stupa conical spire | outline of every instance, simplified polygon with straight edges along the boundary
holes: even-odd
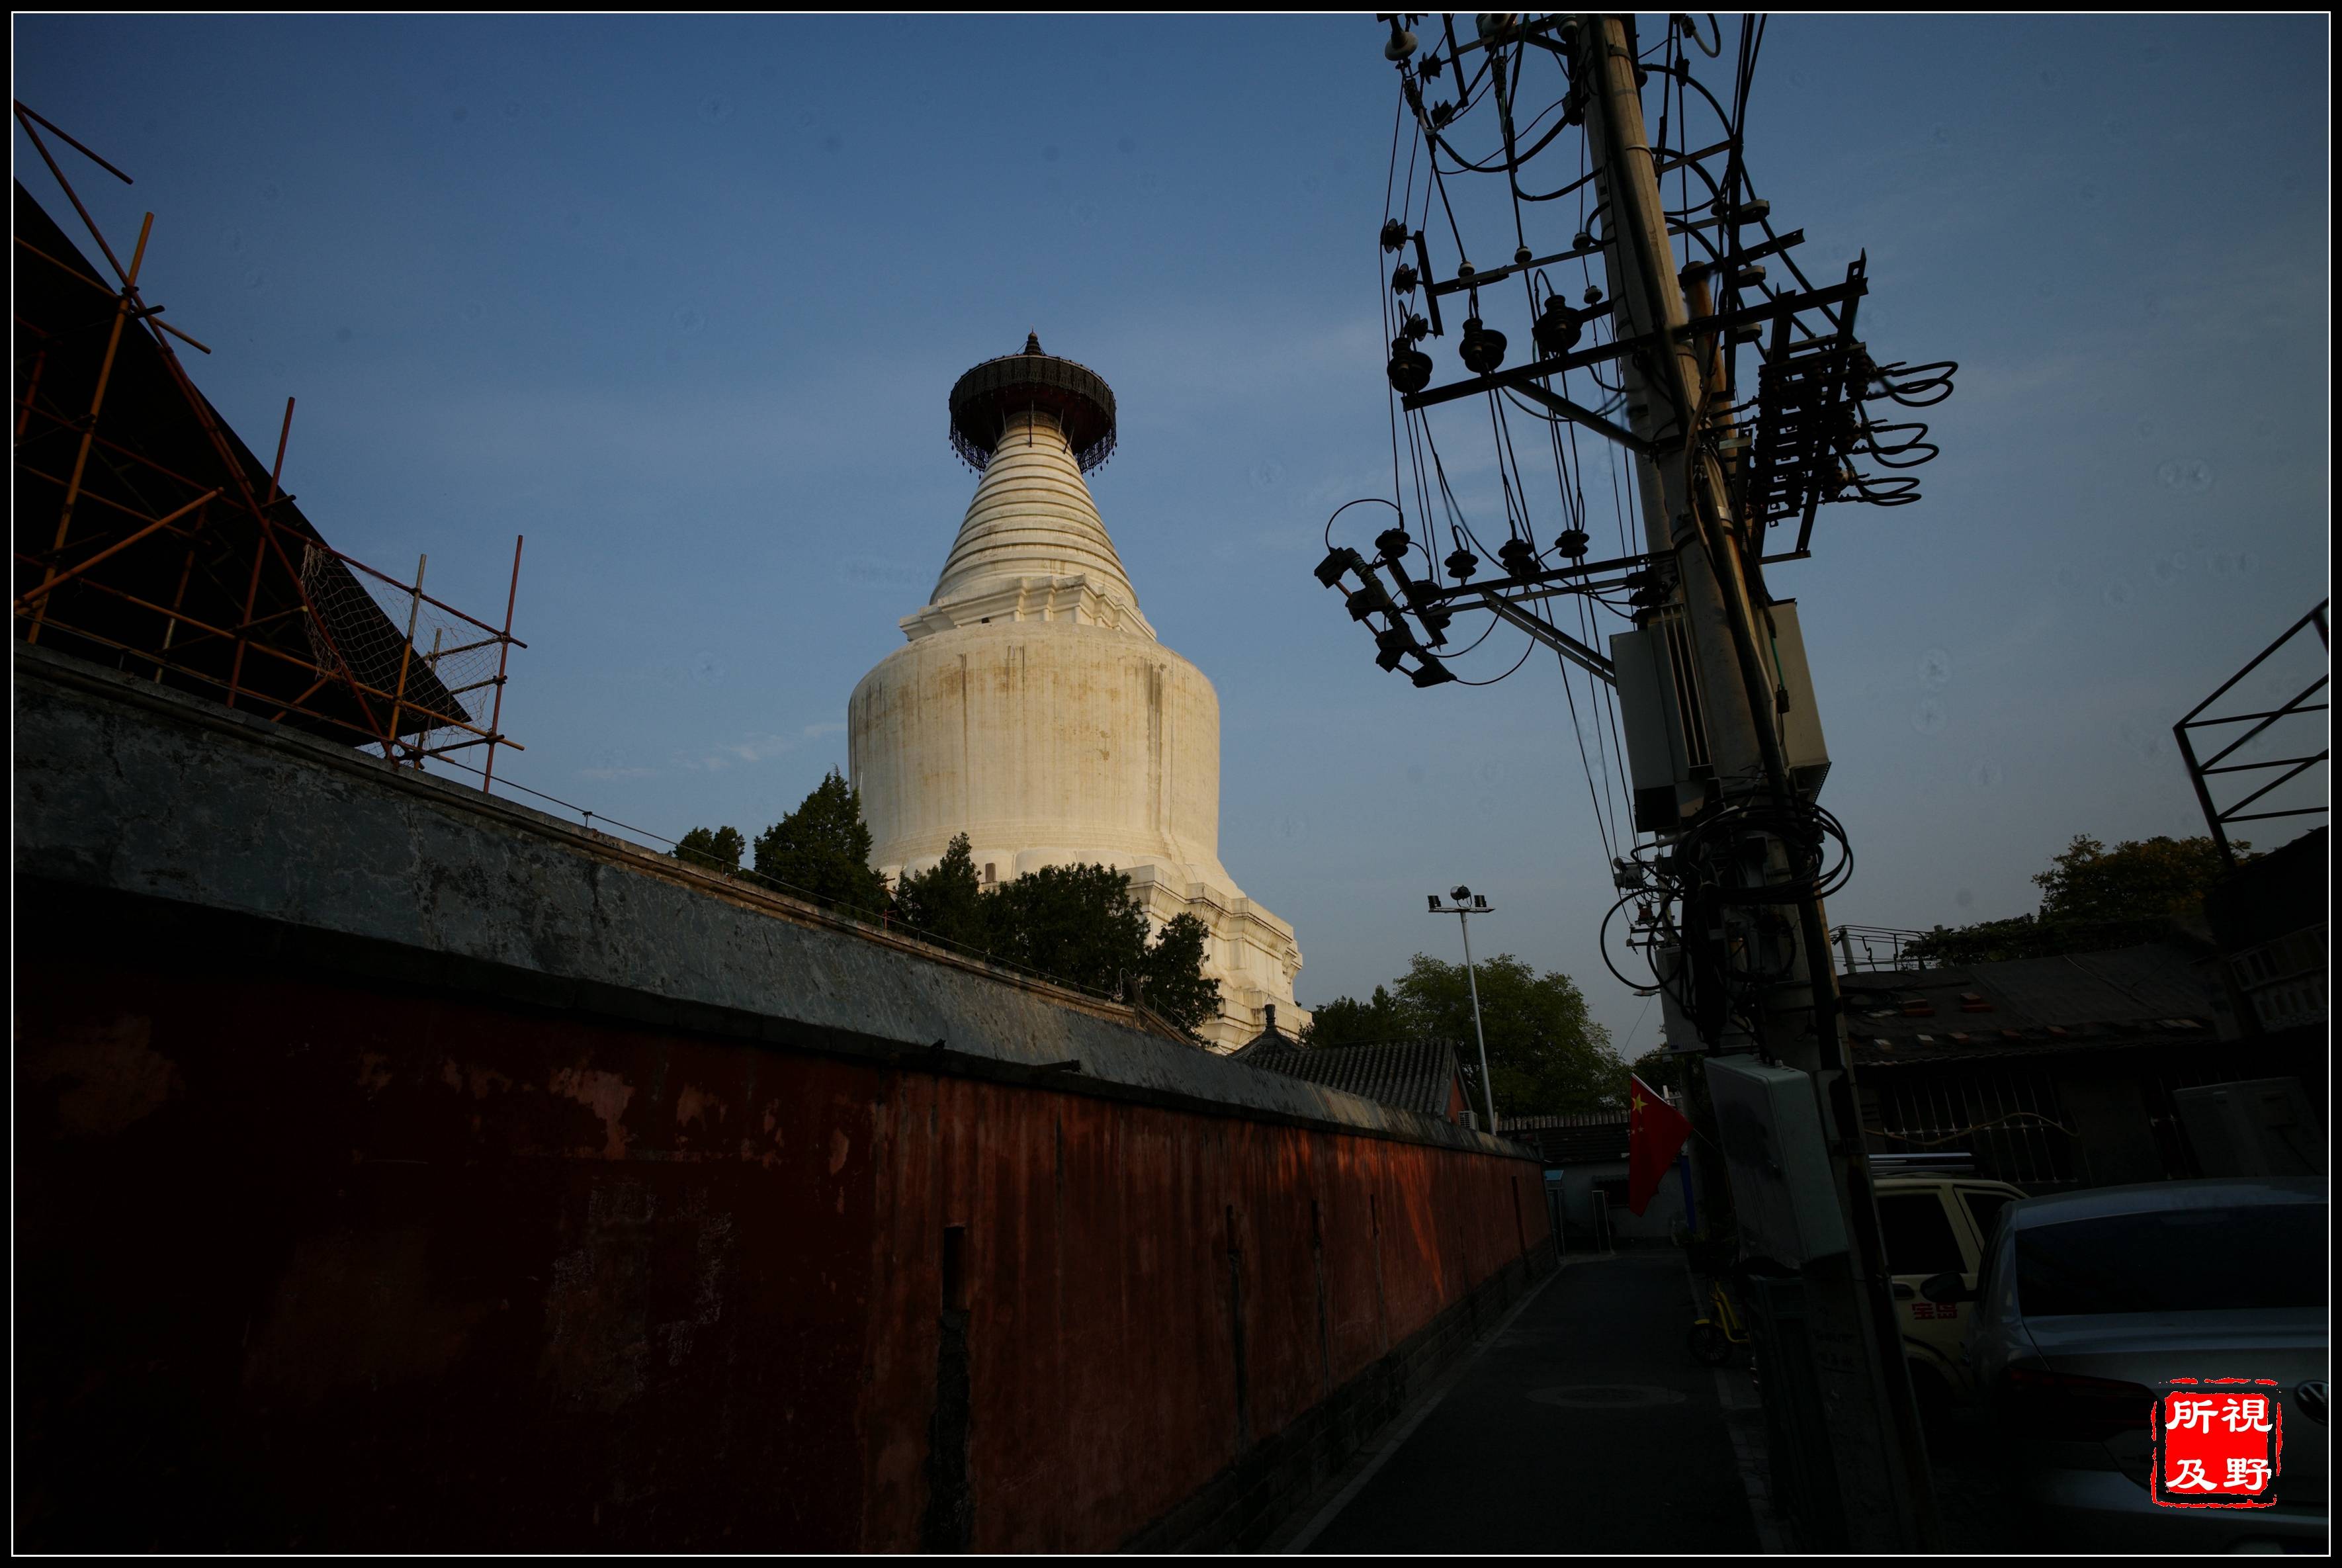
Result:
[[[962,377],[951,395],[954,447],[983,474],[926,607],[901,623],[909,637],[988,620],[1068,620],[1154,635],[1083,476],[1110,454],[1115,439],[1114,396],[1102,379],[1084,366],[1041,352],[1036,334],[1029,334],[1024,353],[980,365]]]
[[[1115,446],[1115,396],[1096,372],[1043,351],[1036,332],[1019,353],[979,364],[958,379],[949,401],[953,448],[981,475],[927,604],[899,623],[906,639],[858,682],[848,706],[848,764],[871,834],[870,864],[891,879],[928,871],[963,840],[985,883],[1008,883],[1050,867],[1106,865],[1121,874],[1151,931],[1189,915],[1209,931],[1203,972],[1220,984],[1220,1013],[1196,1027],[1216,1049],[1258,1036],[1269,1010],[1306,1025],[1293,986],[1303,960],[1291,926],[1250,900],[1219,859],[1220,717],[1217,695],[1204,673],[1154,634],[1084,479]]]

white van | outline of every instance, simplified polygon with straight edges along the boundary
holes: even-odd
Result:
[[[1892,1297],[1915,1389],[1924,1415],[1933,1423],[1955,1402],[1965,1402],[1972,1393],[1961,1343],[1974,1305],[1955,1301],[1933,1302],[1921,1295],[1920,1284],[1938,1273],[1957,1273],[1972,1292],[2001,1208],[2028,1194],[2007,1183],[1956,1173],[1904,1170],[1879,1174],[1874,1191],[1892,1281]]]

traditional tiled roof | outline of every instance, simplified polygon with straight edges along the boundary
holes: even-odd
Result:
[[[2155,943],[2127,949],[1916,971],[1854,974],[1842,978],[1847,1029],[1857,1062],[1872,1066],[2215,1041],[2217,1004],[2214,984],[2198,971],[2202,955],[2175,943]]]
[[[1231,1055],[1259,1068],[1396,1107],[1446,1117],[1460,1068],[1455,1048],[1449,1042],[1434,1040],[1319,1048],[1303,1046],[1282,1036],[1265,1034]]]
[[[1272,1004],[1267,1010],[1266,1023],[1261,1032],[1249,1041],[1227,1053],[1231,1059],[1254,1060],[1262,1055],[1281,1051],[1299,1049],[1298,1041],[1285,1033],[1276,1024],[1275,1008]]]
[[[1503,1116],[1499,1106],[1501,1134],[1536,1148],[1548,1166],[1562,1167],[1623,1161],[1628,1157],[1629,1123],[1626,1112],[1561,1115]]]

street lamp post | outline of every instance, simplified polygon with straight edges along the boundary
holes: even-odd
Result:
[[[1460,885],[1452,890],[1453,908],[1444,905],[1440,894],[1427,894],[1430,914],[1455,913],[1459,919],[1479,1057],[1489,1131],[1493,1134],[1499,1130],[1493,1101],[1493,1082],[1489,1071],[1476,987],[1476,977],[1469,945],[1468,919],[1471,914],[1494,913],[1485,895],[1474,894],[1468,887]]]

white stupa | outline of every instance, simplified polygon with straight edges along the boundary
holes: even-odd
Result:
[[[875,841],[874,864],[891,877],[935,865],[956,834],[967,834],[980,877],[1001,882],[1050,864],[1104,864],[1130,874],[1133,894],[1156,927],[1186,912],[1210,928],[1206,971],[1221,984],[1221,1016],[1200,1032],[1215,1049],[1230,1049],[1258,1035],[1273,1005],[1280,1028],[1296,1029],[1308,1018],[1293,1001],[1301,958],[1291,926],[1248,899],[1218,861],[1219,715],[1214,687],[1194,665],[1161,644],[1145,615],[1083,478],[1112,452],[1116,424],[1111,389],[1086,367],[1045,354],[1030,336],[1024,353],[982,364],[961,377],[950,399],[953,444],[982,476],[927,605],[899,622],[908,640],[859,682],[849,701],[849,767]]]

